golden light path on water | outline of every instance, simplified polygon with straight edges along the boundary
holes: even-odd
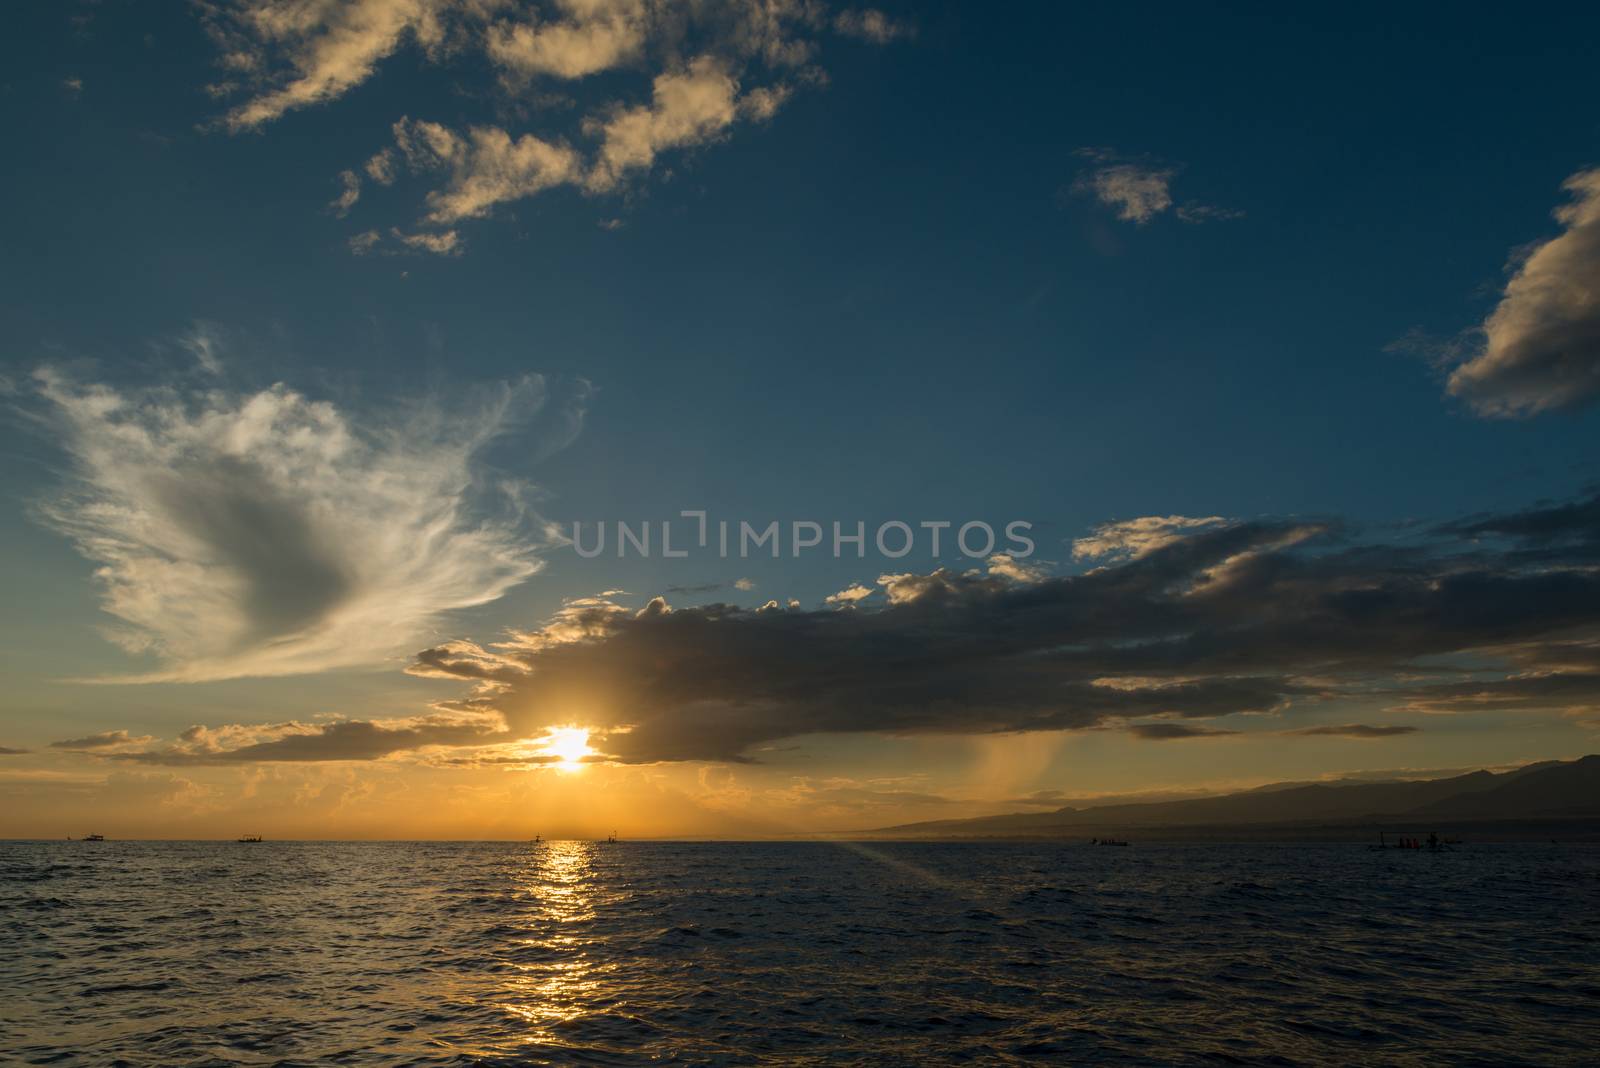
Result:
[[[545,1044],[556,1040],[551,1028],[589,1013],[601,992],[604,974],[616,966],[599,961],[589,951],[589,938],[578,933],[584,924],[594,920],[594,854],[601,846],[591,842],[560,841],[535,844],[520,888],[533,905],[531,919],[538,936],[518,940],[518,944],[532,959],[514,963],[515,973],[508,981],[504,1008],[525,1021],[530,1028],[526,1041]]]

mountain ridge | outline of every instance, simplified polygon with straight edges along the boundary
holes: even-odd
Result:
[[[1569,761],[1544,761],[1500,773],[1480,770],[1438,779],[1277,786],[1273,784],[1238,792],[1197,799],[1136,803],[912,823],[863,831],[864,835],[918,837],[1058,837],[1089,828],[1179,828],[1262,825],[1313,822],[1335,824],[1410,819],[1437,821],[1550,819],[1600,817],[1600,755],[1589,755]]]

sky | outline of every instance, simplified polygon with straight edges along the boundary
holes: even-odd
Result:
[[[804,834],[1275,782],[1502,767],[1600,750],[1600,483],[1600,122],[1588,73],[1600,13],[1464,5],[1437,13],[945,4],[862,6],[793,0],[221,0],[156,6],[109,1],[17,4],[0,50],[6,242],[0,248],[0,666],[0,836],[407,838]]]

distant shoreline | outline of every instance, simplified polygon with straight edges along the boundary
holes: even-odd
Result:
[[[1090,845],[1093,839],[1111,838],[1141,844],[1285,845],[1320,844],[1377,845],[1381,831],[1392,839],[1399,834],[1460,839],[1465,848],[1475,844],[1600,844],[1600,815],[1565,818],[1426,822],[1402,817],[1380,817],[1364,822],[1335,822],[1321,821],[1181,826],[1142,826],[1130,824],[1074,825],[1049,832],[979,833],[832,832],[776,837],[636,837],[615,844],[734,844],[961,843]],[[263,844],[486,844],[533,844],[520,838],[442,839],[373,838],[369,839],[267,839]],[[92,847],[122,844],[233,844],[234,838],[111,838],[102,843],[84,843],[62,837],[0,837],[0,843],[71,843]],[[565,841],[590,842],[590,837],[546,839],[542,844]]]
[[[900,833],[833,835],[834,839],[869,842],[1001,841],[1087,843],[1094,839],[1111,837],[1137,843],[1289,844],[1310,842],[1323,843],[1377,844],[1380,831],[1392,837],[1398,833],[1426,836],[1429,832],[1463,840],[1463,844],[1529,842],[1600,843],[1600,816],[1544,819],[1429,822],[1406,817],[1377,818],[1369,822],[1294,822],[1253,824],[1174,826],[1124,824],[1075,825],[1050,832],[961,834],[950,832],[923,834]]]

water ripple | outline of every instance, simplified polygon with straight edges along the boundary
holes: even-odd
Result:
[[[238,1065],[853,1064],[1101,1062],[1131,1064],[1579,1064],[1600,1046],[1600,849],[1481,846],[1443,855],[1374,854],[1343,846],[1172,846],[1110,851],[1051,844],[829,844],[0,843],[0,1063]]]

